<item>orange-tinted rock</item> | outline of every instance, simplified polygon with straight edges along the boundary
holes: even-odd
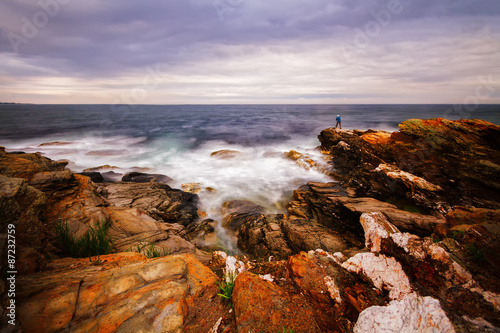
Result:
[[[47,220],[53,224],[64,220],[68,225],[69,231],[77,237],[82,237],[88,231],[90,227],[108,221],[109,215],[106,209],[106,201],[96,194],[96,186],[89,178],[85,176],[74,174],[76,185],[71,193],[52,203],[46,211],[44,215]]]
[[[238,276],[235,282],[233,293],[233,301],[236,319],[237,327],[239,333],[257,332],[280,332],[284,327],[302,332],[324,332],[318,326],[314,317],[314,311],[305,301],[300,295],[289,293],[275,284],[263,279],[256,275],[251,273],[243,273]]]
[[[378,131],[380,132],[366,132],[368,133],[362,135],[361,138],[364,141],[372,145],[384,145],[388,143],[391,137],[391,133],[382,131]]]
[[[54,270],[23,277],[18,280],[19,291],[17,299],[21,305],[18,309],[20,327],[27,332],[53,332],[68,330],[75,332],[113,332],[117,331],[136,332],[141,330],[171,332],[182,331],[191,298],[215,284],[217,277],[211,271],[189,255],[172,256],[150,260],[139,254],[124,253],[113,255],[101,256],[98,261],[93,263],[84,259],[74,260],[64,259],[61,263],[53,265]]]
[[[44,157],[39,153],[24,154],[12,153],[8,153],[3,150],[0,150],[0,174],[11,177],[22,178],[29,181],[36,174],[40,172],[51,171],[63,171],[68,162],[56,162]]]
[[[47,203],[47,198],[45,194],[29,185],[24,179],[18,178],[6,177],[0,174],[0,226],[5,234],[7,233],[8,225],[12,223],[15,239],[17,245],[29,246],[41,251],[46,244],[47,238],[44,226],[40,219],[43,211]],[[1,251],[6,250],[7,245],[1,247]],[[6,242],[6,237],[1,239]]]
[[[379,305],[387,303],[383,296],[373,290],[373,284],[356,274],[351,274],[336,263],[332,256],[326,252],[316,251],[311,251],[307,253],[303,252],[288,259],[288,271],[291,280],[307,298],[314,310],[314,315],[323,332],[340,332],[351,331],[361,311],[373,305]]]
[[[448,222],[451,226],[467,224],[469,225],[489,223],[487,224],[500,224],[500,210],[495,210],[476,208],[456,207],[454,210],[447,214],[446,218]]]
[[[31,274],[42,270],[46,267],[47,261],[44,256],[34,249],[32,248],[28,248],[20,247],[17,252],[16,259],[16,267],[18,274],[23,275]]]

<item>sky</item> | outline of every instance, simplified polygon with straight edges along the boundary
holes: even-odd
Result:
[[[345,104],[417,104],[448,103],[469,105],[500,103],[500,0],[179,0],[1,0],[0,8],[0,101],[53,104]]]

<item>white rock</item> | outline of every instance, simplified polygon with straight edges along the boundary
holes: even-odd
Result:
[[[235,257],[231,256],[228,256],[226,260],[225,272],[226,282],[230,282],[234,281],[239,274],[244,272],[246,269],[245,265],[242,261],[238,261]]]
[[[259,277],[270,282],[274,282],[274,278],[271,274],[267,274],[265,275],[259,275]]]
[[[330,259],[334,261],[338,264],[340,265],[348,259],[343,253],[339,252],[332,254],[329,252],[322,249],[315,249],[317,250],[312,250],[308,251],[309,254],[319,256],[317,255],[325,256]]]
[[[342,264],[342,267],[349,271],[365,275],[371,279],[376,287],[381,290],[385,289],[389,291],[389,297],[392,299],[400,299],[413,292],[410,282],[401,265],[396,259],[382,255],[376,255],[373,253],[359,253]]]
[[[342,298],[340,294],[340,290],[339,289],[335,283],[334,279],[329,276],[325,276],[324,279],[325,284],[332,299],[333,299],[338,303],[342,303]]]
[[[399,179],[404,183],[410,188],[414,187],[422,190],[433,191],[442,191],[442,188],[440,186],[433,184],[422,178],[401,170],[395,166],[385,164],[381,164],[373,171],[385,174],[388,177],[392,179]]]
[[[223,318],[224,317],[220,317],[213,327],[210,329],[208,333],[217,333],[220,325],[221,325]]]
[[[361,312],[354,328],[355,333],[403,332],[407,333],[418,332],[455,332],[454,328],[448,317],[441,307],[439,301],[431,297],[422,297],[413,293],[400,300],[393,300],[386,306],[373,306],[368,308]]]
[[[371,212],[369,213],[363,213],[360,218],[360,222],[364,230],[365,236],[365,245],[370,251],[375,252],[380,252],[381,248],[382,240],[389,238],[390,235],[394,233],[400,233],[400,231],[392,224],[388,221],[385,215],[379,212]]]

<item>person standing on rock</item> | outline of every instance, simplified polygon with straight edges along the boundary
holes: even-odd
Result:
[[[336,124],[335,128],[337,128],[337,126],[341,127],[339,128],[342,129],[341,124],[341,119],[340,115],[337,115],[336,120]]]

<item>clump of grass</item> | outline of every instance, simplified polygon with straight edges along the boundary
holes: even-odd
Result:
[[[439,237],[433,234],[430,238],[433,243],[439,243],[441,241]]]
[[[289,328],[283,327],[281,331],[277,332],[280,333],[295,333],[295,331],[294,330]]]
[[[463,238],[463,237],[465,234],[466,233],[462,230],[453,230],[452,233],[451,238],[455,240]]]
[[[145,249],[145,253],[146,257],[151,258],[155,258],[169,255],[170,253],[170,251],[164,247],[161,247],[161,249],[158,249],[155,245],[154,243],[150,243]]]
[[[219,286],[220,293],[218,294],[224,302],[232,308],[233,306],[232,301],[232,297],[234,286],[234,284],[235,278],[233,274],[228,274],[229,279],[224,279],[221,283],[217,282],[218,288]]]
[[[386,202],[392,204],[396,206],[400,209],[408,212],[413,213],[423,214],[422,210],[416,206],[410,204],[403,200],[393,199],[395,198],[389,198],[391,199],[387,199]]]
[[[134,250],[134,248],[130,248],[126,251],[129,252],[135,252],[142,253],[148,258],[156,258],[164,256],[167,256],[171,254],[170,250],[162,246],[159,250],[156,246],[155,242],[150,242],[143,245],[142,244],[138,244]]]
[[[479,264],[484,263],[486,260],[483,250],[480,248],[474,243],[471,243],[467,245],[467,252],[470,257],[472,257],[473,261]]]
[[[70,233],[67,222],[63,223],[61,222],[55,225],[55,230],[56,236],[62,248],[63,254],[75,258],[82,258],[102,255],[111,253],[113,248],[113,241],[107,234],[109,224],[104,221],[91,228],[80,238],[75,238],[73,234]]]

